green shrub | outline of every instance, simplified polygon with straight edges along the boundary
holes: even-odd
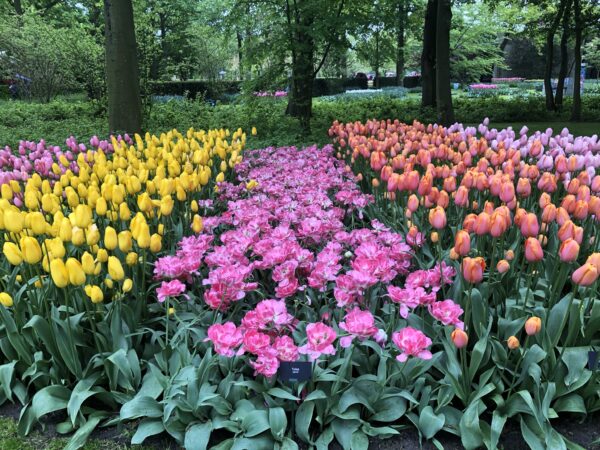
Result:
[[[6,99],[10,98],[9,86],[8,85],[0,84],[0,100],[2,99]]]
[[[312,131],[311,135],[301,135],[298,121],[285,115],[287,99],[259,98],[251,97],[229,104],[219,104],[212,106],[201,100],[173,100],[150,105],[146,111],[144,129],[156,134],[174,128],[184,131],[191,127],[206,129],[224,127],[249,129],[256,125],[259,136],[248,138],[248,146],[256,148],[271,145],[322,143],[328,142],[327,131],[333,121],[348,122],[359,120],[392,118],[410,123],[416,119],[425,123],[436,122],[436,111],[432,108],[422,108],[419,96],[408,96],[396,98],[385,91],[381,94],[365,96],[341,95],[334,102],[316,98],[313,106]],[[44,139],[51,144],[61,144],[70,134],[80,139],[86,139],[93,135],[103,136],[107,134],[106,110],[99,103],[60,98],[47,104],[5,100],[0,102],[0,147],[7,145],[14,147],[20,139],[33,140]],[[505,96],[490,98],[469,98],[465,96],[455,96],[454,101],[456,120],[465,123],[478,123],[487,116],[494,123],[569,121],[573,99],[566,97],[563,112],[558,114],[546,110],[543,97],[531,97],[517,98]],[[586,121],[600,121],[600,95],[584,95],[582,99],[583,116]]]

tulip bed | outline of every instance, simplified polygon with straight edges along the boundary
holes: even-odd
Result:
[[[23,405],[18,431],[26,435],[50,413],[59,418],[58,432],[73,433],[67,448],[78,449],[96,427],[126,423],[135,426],[134,445],[164,432],[187,449],[295,449],[299,442],[324,450],[335,440],[345,449],[367,449],[371,437],[389,438],[410,427],[440,448],[440,433],[458,434],[465,448],[496,448],[507,422],[516,423],[530,448],[581,448],[554,430],[551,420],[566,415],[582,418],[600,411],[600,376],[588,364],[589,352],[600,345],[599,242],[595,237],[600,215],[600,145],[597,138],[572,137],[566,130],[560,135],[492,130],[485,121],[478,129],[374,121],[343,124],[335,122],[329,132],[333,143],[324,147],[244,149],[246,135],[240,130],[171,132],[164,135],[91,141],[89,146],[67,140],[67,149],[23,142],[17,152],[0,153],[0,225],[4,256],[0,261],[0,402],[17,401]],[[284,379],[283,369],[299,360],[308,364],[308,380]]]

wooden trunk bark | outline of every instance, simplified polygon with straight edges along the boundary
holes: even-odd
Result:
[[[438,123],[445,125],[449,125],[455,122],[452,100],[452,96],[450,80],[450,32],[452,16],[452,0],[438,0],[436,42],[436,96]]]
[[[546,34],[546,62],[544,76],[544,85],[546,105],[547,110],[552,111],[556,109],[555,101],[551,83],[553,63],[554,37],[563,15],[566,4],[566,0],[561,0],[558,10],[555,17]]]
[[[109,128],[111,133],[124,132],[132,133],[141,132],[141,104],[137,55],[132,4],[132,0],[104,0],[105,26],[106,75],[108,101]]]
[[[405,46],[405,25],[407,17],[407,11],[405,3],[405,0],[399,0],[398,5],[398,14],[397,37],[396,73],[396,83],[398,86],[402,86],[403,82],[405,66],[405,58],[404,54]]]
[[[583,29],[581,14],[581,5],[580,0],[574,0],[575,20],[575,34],[574,57],[575,62],[574,75],[574,81],[573,102],[571,120],[574,121],[581,121],[581,70],[582,56],[581,52]]]
[[[312,18],[305,16],[296,17],[296,25],[293,32],[292,50],[292,75],[291,88],[286,113],[299,119],[302,130],[306,133],[310,132],[310,119],[312,114],[313,83],[315,74],[314,63],[315,44],[313,39],[309,32],[313,22]]]
[[[555,97],[555,108],[560,111],[562,109],[564,93],[565,81],[568,74],[568,64],[569,60],[568,49],[568,43],[570,27],[570,23],[571,1],[569,0],[567,3],[563,17],[563,24],[560,45],[560,62],[559,75],[557,85],[557,89]]]
[[[435,106],[436,102],[436,89],[435,85],[436,81],[436,32],[437,10],[438,0],[428,0],[424,26],[423,39],[423,48],[421,58],[421,67],[422,97],[421,102],[422,106]]]

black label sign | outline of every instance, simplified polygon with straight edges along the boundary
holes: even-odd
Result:
[[[303,361],[297,361],[293,362],[281,362],[280,366],[278,371],[280,379],[285,382],[300,382],[308,380],[311,378],[312,367],[312,363]]]
[[[600,355],[598,351],[589,351],[588,354],[588,364],[589,370],[599,370],[600,368]]]

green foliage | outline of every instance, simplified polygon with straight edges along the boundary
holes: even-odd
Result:
[[[17,74],[26,77],[31,81],[18,80],[20,97],[38,99],[48,102],[58,94],[83,89],[87,90],[91,98],[99,98],[103,91],[103,61],[102,50],[83,25],[72,24],[59,27],[54,26],[35,13],[29,13],[20,17],[0,16],[0,47],[5,51],[0,56],[0,61],[4,68],[5,76],[15,79]]]
[[[403,96],[404,89],[399,91],[400,97],[386,93],[386,88],[381,94],[371,95],[344,94],[330,98],[315,99],[313,108],[312,131],[310,135],[302,135],[297,120],[285,115],[286,101],[282,99],[257,98],[251,97],[239,103],[221,104],[213,107],[202,101],[173,100],[148,106],[144,129],[156,133],[167,131],[175,127],[180,130],[228,126],[233,129],[240,127],[248,131],[254,125],[258,130],[258,136],[248,138],[249,147],[257,148],[270,145],[326,143],[328,138],[326,133],[334,120],[346,121],[365,120],[372,118],[397,118],[408,123],[416,119],[426,123],[435,121],[435,111],[430,108],[421,108],[418,95]],[[61,145],[68,134],[80,139],[88,139],[91,135],[107,136],[107,124],[104,107],[96,103],[64,98],[46,104],[15,101],[4,101],[0,103],[0,146],[10,145],[14,149],[20,139],[35,140],[44,139],[49,143]],[[565,98],[565,113],[561,115],[546,111],[542,98],[534,97],[520,98],[506,97],[484,98],[471,98],[460,96],[454,99],[457,120],[466,123],[479,123],[485,117],[489,117],[492,123],[520,123],[567,121],[571,98]],[[596,95],[583,95],[583,117],[590,122],[600,122],[600,98]],[[584,132],[590,135],[600,131],[592,125]],[[559,123],[551,126],[561,130],[564,125]]]

